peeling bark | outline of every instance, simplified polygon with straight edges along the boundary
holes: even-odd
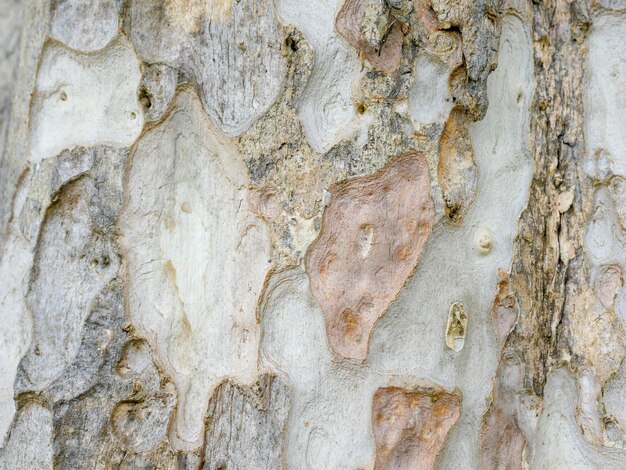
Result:
[[[320,234],[307,252],[306,265],[313,294],[323,310],[331,349],[343,357],[364,360],[367,354],[370,333],[378,319],[397,295],[408,276],[414,270],[434,223],[434,214],[427,163],[422,155],[406,154],[393,159],[387,166],[372,176],[350,180],[346,183],[329,188],[331,200],[324,214]]]
[[[377,448],[375,469],[428,469],[433,468],[437,456],[446,438],[448,432],[458,419],[461,406],[461,396],[458,390],[451,393],[437,388],[423,388],[415,390],[405,390],[390,387],[380,389],[374,394],[373,413],[374,434]]]
[[[439,156],[437,172],[440,186],[442,191],[446,209],[446,214],[453,220],[459,220],[462,215],[471,204],[473,200],[477,182],[477,168],[475,164],[473,150],[469,136],[467,117],[458,110],[453,110],[446,123],[439,144]]]
[[[138,331],[148,339],[158,355],[158,362],[173,379],[178,389],[177,415],[171,436],[175,446],[187,449],[196,448],[203,435],[202,417],[213,389],[223,378],[232,377],[246,384],[253,383],[257,368],[258,327],[255,317],[255,305],[271,262],[267,230],[263,221],[254,215],[248,205],[247,180],[242,162],[231,141],[217,132],[203,113],[197,96],[190,90],[182,90],[177,97],[174,107],[164,121],[145,134],[138,143],[130,162],[126,189],[128,197],[120,217],[121,245],[127,261],[127,294],[130,316]]]
[[[623,129],[626,7],[620,0],[172,0],[0,0],[0,469],[229,469],[233,468],[354,469],[410,468],[491,469],[625,468],[626,302],[623,291],[626,262],[626,134]]]
[[[216,469],[234,466],[235,468],[248,469],[268,468],[277,469],[285,468],[282,438],[289,406],[289,389],[278,377],[263,375],[253,387],[241,387],[233,383],[228,382],[219,386],[209,403],[203,459],[203,469]]]

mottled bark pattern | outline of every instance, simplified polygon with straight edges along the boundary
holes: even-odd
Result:
[[[594,294],[590,286],[590,266],[584,243],[586,225],[590,218],[593,192],[591,179],[585,174],[587,151],[584,132],[583,79],[587,48],[584,42],[593,21],[588,2],[554,0],[534,4],[526,11],[533,33],[536,88],[531,117],[530,140],[534,164],[528,204],[521,216],[511,270],[504,282],[508,291],[506,298],[499,293],[494,306],[494,323],[500,336],[505,332],[515,309],[518,315],[515,325],[505,341],[493,393],[493,402],[484,422],[482,441],[482,462],[488,468],[520,468],[525,439],[534,437],[548,373],[561,362],[568,362],[579,378],[579,400],[590,405],[579,406],[577,418],[584,432],[586,419],[598,420],[599,394],[585,397],[584,374],[590,366],[593,386],[600,387],[619,366],[624,356],[624,331],[619,320],[606,320],[611,311],[597,317],[591,315]],[[609,281],[610,286],[621,285],[621,272],[617,279]],[[602,444],[603,438],[591,438],[591,443]],[[530,447],[527,457],[538,459]],[[586,406],[595,409],[587,419]],[[612,326],[602,326],[596,327],[608,321]],[[613,286],[609,298],[615,296]],[[611,373],[602,372],[608,367]]]
[[[353,470],[412,469],[626,469],[626,345],[624,279],[626,268],[626,100],[626,3],[615,0],[0,0],[0,469],[232,470],[237,469]]]

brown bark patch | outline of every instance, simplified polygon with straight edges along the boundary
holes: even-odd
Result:
[[[367,0],[346,0],[337,16],[335,25],[338,32],[356,49],[363,54],[373,67],[387,73],[394,72],[400,64],[402,56],[402,45],[404,37],[400,24],[388,18],[384,22],[382,38],[377,46],[368,43],[363,33],[363,23],[367,21],[366,12]]]
[[[396,387],[387,387],[377,389],[373,399],[373,424],[376,453],[375,469],[403,469],[424,470],[434,468],[436,458],[444,443],[449,431],[459,418],[461,408],[462,396],[458,389],[448,392],[438,387],[422,387],[412,390],[408,390]]]
[[[367,355],[369,337],[375,323],[398,294],[404,283],[416,266],[435,220],[434,208],[430,190],[430,180],[427,161],[422,154],[408,153],[394,159],[378,172],[368,176],[356,178],[330,186],[331,200],[324,212],[321,231],[308,250],[305,261],[313,295],[321,307],[331,348],[342,357],[364,360]]]
[[[266,220],[270,222],[278,218],[282,211],[282,205],[281,196],[278,189],[271,185],[267,185],[259,189],[252,189],[249,194],[249,201],[253,210]]]
[[[417,14],[420,23],[426,31],[430,34],[436,32],[439,26],[439,22],[435,13],[431,8],[430,0],[414,0],[415,7]]]
[[[481,433],[480,457],[481,468],[490,469],[497,469],[522,470],[522,455],[526,443],[526,439],[519,425],[517,416],[518,396],[522,386],[523,367],[516,356],[512,354],[505,354],[498,366],[493,392],[492,403],[484,418]]]
[[[446,213],[452,220],[459,220],[474,198],[478,175],[478,171],[475,163],[473,150],[468,130],[468,116],[458,109],[452,111],[445,126],[439,145],[439,159],[437,171],[439,183],[441,188],[446,206]]]
[[[517,411],[519,404],[519,394],[523,387],[523,366],[513,351],[505,351],[499,363],[496,373],[492,395],[492,401],[483,418],[481,433],[480,456],[482,468],[518,470],[522,468],[522,455],[526,439],[518,423]],[[519,313],[515,298],[511,290],[508,276],[501,270],[497,291],[491,311],[493,325],[499,344],[503,345],[516,323]]]
[[[491,312],[493,326],[499,343],[502,345],[514,327],[519,314],[517,305],[515,299],[510,290],[508,277],[504,272],[500,271],[500,280],[498,284],[498,288]]]

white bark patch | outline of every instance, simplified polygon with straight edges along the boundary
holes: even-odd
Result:
[[[626,96],[623,91],[626,87],[626,50],[623,46],[623,34],[626,27],[626,16],[601,15],[595,18],[587,43],[589,50],[585,75],[584,104],[586,116],[585,136],[590,156],[601,150],[606,152],[616,174],[626,177],[626,132],[624,128],[624,118],[626,114]]]
[[[582,435],[575,417],[577,398],[576,383],[564,367],[551,372],[544,389],[544,402],[542,412],[539,418],[536,434],[529,436],[529,463],[531,469],[567,470],[572,469],[602,469],[613,470],[622,469],[624,464],[624,457],[623,450],[605,448],[588,443]]]
[[[255,315],[256,302],[269,267],[270,248],[268,228],[248,207],[247,172],[233,143],[217,131],[203,111],[196,95],[188,90],[179,95],[172,111],[163,123],[146,134],[139,143],[131,163],[127,183],[128,201],[120,219],[122,234],[120,242],[127,256],[129,310],[134,325],[151,343],[163,368],[174,379],[178,394],[177,414],[170,438],[176,448],[193,448],[200,444],[203,434],[203,416],[214,387],[224,378],[232,378],[244,383],[253,383],[257,366],[258,328]]]
[[[1,447],[14,416],[15,411],[14,394],[14,386],[18,364],[30,344],[31,334],[31,322],[24,300],[24,287],[28,273],[32,265],[33,255],[31,244],[21,232],[17,220],[12,220],[8,228],[7,238],[0,257],[0,312],[2,319],[0,326],[0,446]],[[25,184],[17,194],[14,206],[15,213],[19,213],[23,206],[26,195]]]
[[[449,80],[450,72],[447,65],[437,58],[427,53],[423,52],[417,55],[415,66],[415,80],[408,94],[408,105],[409,113],[417,129],[424,125],[432,123],[441,123],[445,122],[452,108],[452,98],[450,93]]]
[[[306,39],[312,46],[315,56],[314,67],[298,107],[298,113],[309,143],[315,151],[322,153],[329,149],[342,138],[356,132],[359,124],[352,100],[352,86],[357,77],[360,67],[356,51],[340,37],[334,28],[336,11],[339,3],[337,0],[323,0],[312,2],[303,2],[295,0],[277,0],[277,6],[281,17],[285,22],[293,24],[302,31]]]
[[[53,470],[53,451],[52,440],[53,422],[52,411],[37,403],[30,403],[20,410],[4,449],[0,453],[0,469],[5,470]]]
[[[131,27],[130,36],[143,60],[150,63],[164,63],[173,67],[183,67],[192,71],[200,88],[204,108],[220,131],[232,136],[240,135],[268,110],[282,90],[287,63],[282,50],[282,36],[272,0],[212,0],[208,1],[188,0],[140,0],[132,2],[130,9]]]
[[[140,63],[127,41],[123,37],[106,49],[94,55],[80,54],[53,43],[47,45],[41,60],[31,114],[30,161],[35,163],[58,154],[61,150],[74,146],[90,146],[101,144],[123,147],[131,146],[142,130],[144,121],[143,112],[138,100],[137,91],[141,76]]]
[[[1,1],[0,6],[2,13],[0,20],[0,60],[3,64],[0,68],[0,156],[4,156],[5,148],[7,147],[9,124],[12,107],[13,94],[18,88],[15,83],[17,76],[17,71],[19,59],[22,18],[22,3],[17,1],[13,2]],[[3,168],[3,171],[9,173],[7,168]]]
[[[268,367],[288,376],[292,387],[292,405],[286,435],[288,468],[318,469],[372,468],[375,451],[372,429],[372,397],[377,388],[392,385],[407,386],[393,382],[428,380],[451,390],[458,386],[464,397],[460,419],[451,431],[440,458],[440,468],[453,469],[479,468],[478,455],[480,427],[500,353],[489,315],[498,281],[498,269],[507,269],[511,259],[517,219],[526,202],[531,173],[531,161],[527,154],[528,111],[533,91],[531,39],[518,18],[505,17],[499,68],[489,78],[489,99],[492,104],[484,120],[470,127],[478,171],[476,198],[459,225],[445,222],[435,227],[420,259],[416,272],[372,332],[368,357],[361,366],[350,361],[335,362],[331,359],[322,316],[312,297],[304,274],[287,274],[271,279],[261,311],[263,324],[262,359]],[[455,301],[462,302],[469,318],[463,350],[455,352],[446,347],[445,336],[449,307]],[[491,251],[485,255],[474,248],[475,232],[487,228],[493,238]],[[368,238],[363,236],[356,255],[360,257]]]
[[[604,414],[600,400],[604,401],[608,414],[616,417],[620,423],[624,423],[625,414],[623,410],[624,382],[623,358],[626,351],[623,323],[626,319],[623,295],[619,295],[623,282],[623,266],[626,262],[626,244],[610,194],[606,187],[599,187],[594,196],[592,216],[585,236],[585,246],[589,260],[591,275],[590,289],[569,312],[569,329],[573,340],[571,346],[573,353],[586,359],[588,368],[581,373],[581,389],[584,396],[577,408],[576,417],[585,437],[591,442],[608,445],[615,445],[615,441],[623,441],[623,434],[613,432],[614,427],[600,425]],[[602,387],[610,376],[609,381],[602,396]]]
[[[311,294],[306,274],[299,271],[288,271],[272,276],[261,309],[263,338],[261,347],[262,363],[269,368],[286,375],[291,386],[292,400],[285,436],[285,455],[287,468],[319,470],[371,468],[375,458],[375,451],[372,430],[372,397],[378,388],[388,385],[388,379],[372,373],[365,367],[351,363],[333,361],[326,335],[322,313]]]
[[[118,34],[118,12],[113,0],[60,0],[55,3],[51,18],[50,31],[50,36],[62,42],[70,48],[86,52],[91,52],[103,48]]]
[[[591,171],[599,181],[606,184],[609,188],[599,187],[594,198],[594,210],[585,236],[585,246],[589,255],[592,283],[597,285],[596,292],[608,284],[600,279],[607,265],[615,264],[617,269],[626,267],[626,237],[624,233],[626,206],[624,194],[624,179],[626,175],[626,132],[624,128],[624,117],[626,113],[626,98],[623,91],[626,86],[626,50],[623,46],[623,33],[626,27],[626,15],[607,15],[596,16],[587,43],[589,49],[584,79],[585,135],[589,154],[588,161],[595,162],[596,168]],[[620,369],[606,384],[602,398],[608,415],[616,418],[623,431],[626,426],[626,409],[624,402],[626,395],[626,366],[623,362]],[[617,297],[614,308],[622,323],[626,325],[626,299],[621,288],[617,288]],[[611,353],[613,348],[610,343],[617,339],[621,345],[624,338],[620,337],[598,345],[598,349]],[[610,440],[616,436],[609,435],[604,438]],[[623,435],[618,438],[623,441]]]
[[[623,362],[620,368],[615,375],[608,382],[604,388],[603,393],[602,400],[608,415],[614,417],[622,428],[626,422],[626,406],[624,401],[624,397],[626,388],[626,364]],[[620,300],[622,316],[621,317],[623,323],[625,318],[623,313],[626,309],[625,302],[622,295]],[[623,436],[617,436],[618,438]]]

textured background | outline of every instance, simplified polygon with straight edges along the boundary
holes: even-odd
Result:
[[[626,331],[626,299],[622,291],[626,253],[626,3],[619,0],[199,0],[0,0],[0,469],[433,469],[626,469]]]

